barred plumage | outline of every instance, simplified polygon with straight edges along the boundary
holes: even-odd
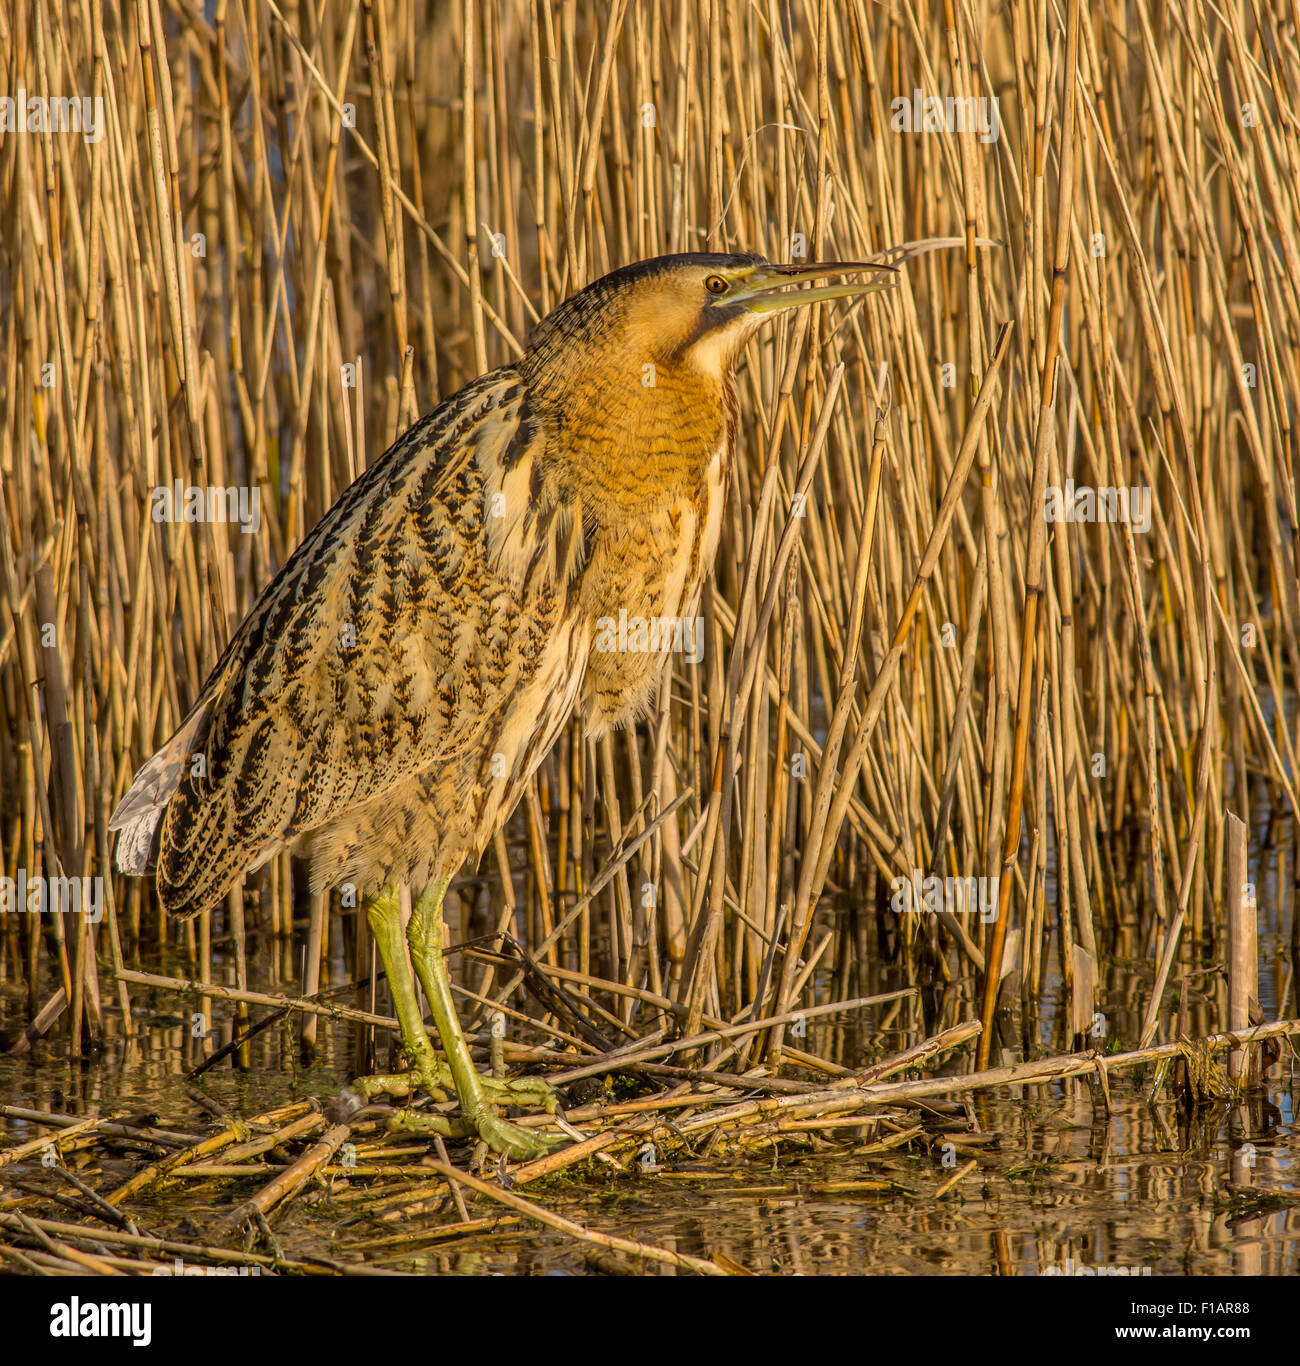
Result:
[[[351,882],[366,897],[398,1008],[407,1052],[424,1085],[454,1084],[469,1123],[504,1152],[533,1152],[537,1143],[493,1116],[468,1061],[441,974],[441,890],[467,857],[482,853],[580,700],[591,732],[626,723],[649,707],[668,656],[662,651],[592,648],[599,622],[612,618],[693,618],[717,548],[737,425],[732,373],[745,341],[770,312],[793,303],[865,292],[880,280],[784,294],[783,285],[846,267],[775,267],[754,256],[660,257],[611,274],[567,301],[540,323],[523,358],[473,382],[413,426],[341,496],[262,593],[225,649],[178,733],[142,768],[109,824],[122,832],[117,858],[123,871],[142,874],[156,851],[157,890],[168,911],[189,916],[213,907],[240,875],[286,847],[307,859],[313,891]],[[411,924],[411,952],[449,1055],[454,1081],[440,1083],[409,983],[391,889],[401,882],[426,890]]]

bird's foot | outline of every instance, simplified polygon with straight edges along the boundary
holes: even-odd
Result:
[[[407,1098],[422,1090],[438,1101],[446,1101],[456,1094],[456,1084],[450,1067],[440,1059],[434,1059],[402,1072],[370,1075],[354,1079],[350,1088],[366,1103],[380,1095]],[[555,1090],[543,1078],[531,1077],[504,1079],[479,1073],[478,1078],[485,1102],[495,1105],[541,1108],[548,1114],[554,1114],[558,1105]]]
[[[408,1098],[423,1091],[439,1102],[449,1100],[455,1093],[454,1079],[448,1066],[443,1061],[430,1059],[402,1072],[371,1074],[354,1079],[349,1088],[364,1105],[382,1095],[398,1098]]]
[[[388,1122],[390,1132],[412,1135],[439,1135],[443,1137],[478,1137],[495,1152],[515,1161],[533,1160],[545,1156],[570,1140],[541,1134],[499,1117],[486,1107],[474,1118],[452,1118],[408,1110],[397,1111]]]
[[[398,1110],[389,1118],[389,1131],[411,1135],[426,1134],[453,1138],[479,1136],[494,1150],[516,1161],[541,1157],[568,1140],[548,1138],[501,1119],[494,1112],[493,1106],[512,1106],[543,1109],[548,1115],[556,1113],[557,1099],[554,1089],[541,1078],[503,1079],[477,1073],[482,1102],[467,1108],[466,1116],[453,1118],[409,1110]],[[442,1102],[456,1096],[456,1085],[450,1067],[440,1059],[430,1059],[411,1069],[400,1073],[376,1074],[355,1079],[341,1100],[346,1104],[350,1093],[353,1112],[382,1094],[406,1099],[421,1091]]]

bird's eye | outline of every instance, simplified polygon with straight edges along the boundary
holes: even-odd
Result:
[[[719,275],[714,274],[706,278],[704,282],[706,290],[712,294],[719,295],[726,293],[728,288],[728,284],[725,278]]]

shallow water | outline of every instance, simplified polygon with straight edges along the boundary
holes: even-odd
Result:
[[[1186,1113],[1165,1083],[1153,1097],[1154,1067],[1109,1072],[1110,1108],[1088,1078],[949,1096],[905,1120],[925,1127],[923,1138],[889,1152],[859,1151],[888,1131],[741,1156],[658,1154],[658,1171],[633,1158],[625,1172],[599,1162],[520,1192],[590,1228],[698,1256],[724,1258],[761,1273],[1048,1275],[1300,1274],[1300,1062],[1284,1041],[1268,1079],[1235,1108],[1218,1101]],[[69,1062],[57,1031],[25,1057],[0,1056],[0,1103],[78,1115],[153,1112],[162,1127],[198,1134],[211,1132],[211,1110],[247,1117],[296,1099],[330,1099],[365,1064],[368,1030],[322,1016],[313,1060],[303,1065],[297,1020],[284,1018],[251,1039],[249,1072],[236,1072],[228,1059],[189,1083],[184,1076],[215,1049],[195,1034],[196,997],[132,985],[137,1041],[127,1046],[113,1000],[104,1000],[105,1048],[93,1061]],[[409,1272],[566,1273],[593,1269],[589,1246],[508,1215],[449,1245],[441,1227],[460,1218],[453,1207],[421,1208],[419,1190],[429,1177],[334,1179],[297,1197],[271,1218],[285,1254]],[[929,985],[906,1001],[868,1008],[850,1019],[813,1019],[798,1046],[847,1067],[866,1067],[980,1013],[971,979],[960,974],[944,991]],[[1267,1020],[1296,1014],[1291,922],[1277,874],[1279,838],[1293,851],[1288,824],[1272,829],[1258,817],[1250,847],[1259,903],[1259,1000]],[[1138,918],[1125,912],[1098,969],[1097,1002],[1102,1034],[1090,1042],[1111,1052],[1136,1047],[1152,986],[1153,946],[1130,928]],[[202,1242],[210,1222],[269,1178],[168,1186],[131,1207],[152,1230]],[[994,1064],[1063,1053],[1062,990],[1052,937],[1037,1016],[1003,1018]],[[915,986],[870,913],[858,925],[857,963],[846,990],[823,973],[814,980],[819,1003]],[[1194,1039],[1218,1030],[1227,1013],[1221,949],[1210,946],[1186,980],[1187,1034]],[[297,994],[306,933],[299,919],[293,940],[250,939],[249,986],[270,993]],[[12,1041],[26,1023],[23,989],[0,981],[0,1031]],[[321,987],[350,980],[338,917],[333,919]],[[142,967],[166,976],[196,976],[178,933],[162,955]],[[0,1146],[26,1141],[47,1130],[0,1117]],[[925,1076],[969,1070],[969,1046],[928,1063]],[[216,940],[213,955],[216,982],[235,985],[229,940]],[[217,1046],[231,1039],[232,1006],[217,999],[211,1012]],[[418,1171],[427,1149],[411,1143],[395,1161]],[[135,1171],[137,1163],[102,1162],[103,1182]],[[492,929],[470,916],[453,941]],[[338,998],[362,1010],[374,1008],[367,993]],[[41,1183],[40,1168],[24,1163],[14,1174]],[[974,1159],[977,1164],[946,1195],[937,1194]],[[485,1219],[499,1210],[479,1200],[469,1215]],[[1176,967],[1166,1002],[1177,1002],[1182,967]],[[1050,846],[1046,896],[1056,896]],[[938,1114],[963,1100],[965,1115]],[[251,1006],[254,1023],[268,1008]]]
[[[849,1142],[738,1158],[712,1155],[662,1159],[659,1171],[596,1169],[523,1192],[588,1227],[699,1256],[723,1257],[762,1273],[1079,1275],[1300,1274],[1300,1069],[1286,1048],[1269,1081],[1235,1109],[1219,1102],[1187,1116],[1164,1089],[1151,1101],[1152,1068],[1110,1074],[1111,1111],[1086,1079],[980,1093],[967,1109],[976,1134],[932,1132],[928,1146],[860,1155]],[[190,1029],[191,1004],[175,994],[132,989],[141,1032],[135,1057],[112,1037],[99,1060],[75,1065],[42,1048],[28,1059],[0,1058],[0,1102],[76,1114],[155,1112],[163,1128],[208,1132],[195,1088],[228,1113],[250,1115],[296,1098],[333,1096],[351,1074],[356,1032],[348,1023],[322,1020],[315,1062],[301,1065],[295,1026],[276,1024],[252,1041],[253,1071],[242,1075],[224,1065],[187,1084],[183,1073],[204,1055]],[[589,1249],[573,1239],[506,1218],[447,1248],[438,1227],[458,1217],[453,1210],[409,1211],[420,1180],[374,1178],[308,1192],[272,1221],[285,1253],[413,1272],[558,1273],[590,1271]],[[815,1025],[804,1046],[851,1064],[889,1055],[934,1031],[914,1004],[885,1016],[873,1009],[852,1030]],[[208,1220],[262,1183],[255,1180],[175,1187],[132,1207],[151,1229],[202,1241]],[[1131,1047],[1149,985],[1131,965],[1112,962],[1103,976],[1099,1005],[1117,1039]],[[283,990],[286,953],[256,954],[254,986]],[[1193,1033],[1212,1029],[1217,1004],[1213,988],[1193,1000]],[[943,1025],[978,1013],[972,1002],[950,999],[942,1004]],[[29,1124],[3,1121],[4,1145],[37,1136]],[[940,1200],[935,1194],[974,1158],[979,1164]],[[10,991],[0,1011],[12,1026],[21,1002]],[[416,1145],[400,1162],[418,1168],[423,1151]],[[897,986],[885,971],[872,989]],[[224,1027],[228,1008],[217,1002],[216,1019]],[[479,1202],[471,1217],[494,1213]]]

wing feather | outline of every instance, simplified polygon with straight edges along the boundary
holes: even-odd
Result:
[[[482,746],[496,715],[526,678],[530,652],[517,648],[521,619],[546,630],[537,615],[559,610],[554,552],[540,569],[536,539],[543,521],[528,504],[544,442],[528,410],[526,387],[508,367],[478,379],[410,429],[343,494],[259,597],[213,669],[185,726],[140,772],[110,824],[123,828],[118,865],[141,871],[140,849],[160,819],[157,884],[165,906],[179,914],[194,914],[216,903],[241,872],[311,831],[437,764],[448,764]]]

